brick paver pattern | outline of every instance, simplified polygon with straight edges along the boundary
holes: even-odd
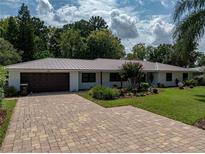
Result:
[[[35,96],[20,98],[18,101],[13,114],[11,122],[1,149],[2,152],[205,152],[205,131],[199,129],[149,112],[129,106],[112,108],[106,109],[75,94],[62,94],[60,95],[53,95]]]

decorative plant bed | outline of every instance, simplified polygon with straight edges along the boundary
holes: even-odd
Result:
[[[198,121],[193,125],[197,127],[205,130],[205,119],[202,119]]]

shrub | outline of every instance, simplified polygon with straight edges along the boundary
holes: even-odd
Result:
[[[104,100],[108,100],[115,99],[117,96],[118,98],[120,94],[118,90],[116,89],[109,88],[102,86],[98,85],[94,87],[90,90],[89,94],[90,93],[93,98]]]
[[[141,85],[142,89],[147,91],[150,86],[150,84],[146,82],[142,82]]]
[[[11,86],[9,88],[7,85],[4,89],[5,96],[8,97],[12,97],[17,95],[17,91],[15,87]]]
[[[205,86],[205,76],[204,75],[200,75],[200,76],[195,77],[195,81],[197,82],[197,85],[201,86]]]
[[[115,85],[114,83],[113,88],[118,88],[118,85]]]
[[[143,69],[143,65],[141,63],[135,62],[128,62],[124,64],[123,63],[120,74],[123,79],[128,79],[129,85],[131,88],[132,86],[132,89],[136,88],[138,89],[140,85],[141,81],[142,80],[144,76]]]
[[[157,87],[160,88],[165,88],[167,86],[163,85],[165,84],[157,83]]]
[[[129,87],[126,87],[126,91],[129,92],[131,92],[133,88],[131,86],[127,86]]]
[[[197,85],[197,81],[193,79],[189,80],[186,80],[185,83],[186,86],[196,86]]]
[[[195,87],[192,85],[190,85],[189,88],[191,88],[191,89]]]
[[[154,87],[153,92],[154,94],[158,94],[159,92],[159,90],[155,88]]]

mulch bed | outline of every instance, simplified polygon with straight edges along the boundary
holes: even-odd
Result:
[[[6,117],[7,112],[5,111],[7,110],[0,109],[0,127],[2,125]]]
[[[205,119],[202,119],[198,121],[193,125],[197,127],[205,130]]]

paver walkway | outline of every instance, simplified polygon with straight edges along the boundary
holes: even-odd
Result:
[[[130,106],[105,109],[75,94],[64,94],[60,95],[35,96],[20,98],[17,103],[6,137],[2,146],[2,152],[205,152],[205,131],[152,113],[136,108]]]

